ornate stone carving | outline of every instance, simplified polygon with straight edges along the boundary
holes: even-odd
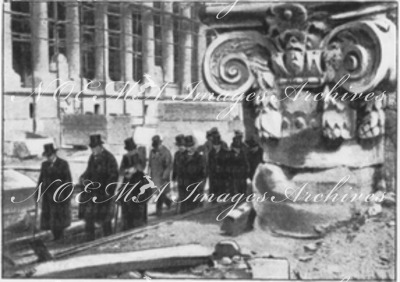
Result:
[[[215,94],[222,95],[231,96],[246,92],[257,83],[262,86],[266,84],[260,81],[261,77],[265,77],[267,84],[273,81],[271,73],[266,60],[268,49],[268,43],[259,32],[232,32],[223,34],[217,37],[208,48],[205,54],[204,67],[204,76],[207,84]]]
[[[272,6],[268,11],[265,19],[267,26],[265,33],[254,31],[229,32],[220,34],[207,49],[204,64],[205,79],[210,89],[218,95],[235,95],[248,92],[252,90],[262,97],[262,101],[256,99],[256,113],[255,126],[261,138],[280,138],[294,134],[304,130],[321,128],[321,134],[326,138],[348,140],[358,137],[362,139],[372,138],[383,134],[384,122],[384,114],[378,101],[367,103],[361,102],[368,93],[381,89],[384,81],[393,84],[395,77],[396,46],[395,42],[396,26],[383,14],[375,15],[365,19],[338,24],[329,18],[327,13],[321,12],[309,14],[305,6],[298,4],[286,3]],[[282,102],[287,98],[287,89],[300,89],[308,93],[309,102],[321,105],[313,110],[305,103],[294,107],[290,101]],[[336,86],[339,93],[334,98],[322,93],[322,99],[314,100],[325,86],[325,93]],[[340,100],[346,90],[350,95],[359,94],[358,100],[354,102],[349,99]],[[303,99],[308,95],[299,94]],[[291,113],[286,107],[293,108]]]

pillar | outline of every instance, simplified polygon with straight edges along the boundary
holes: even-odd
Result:
[[[69,78],[75,81],[79,81],[81,72],[81,68],[80,43],[80,34],[79,11],[79,7],[77,2],[67,2],[66,5],[66,18],[67,22],[66,29],[66,53],[68,64],[68,70]]]
[[[182,82],[181,86],[182,90],[188,89],[191,85],[192,81],[191,73],[192,59],[192,50],[193,46],[192,33],[192,23],[189,21],[191,18],[191,5],[186,4],[182,4],[182,15],[185,19],[182,19],[181,30],[182,28],[182,40],[181,44],[182,55],[183,59],[181,60],[182,64]]]
[[[106,29],[107,29],[107,3],[96,3],[95,8],[95,42],[96,46],[95,53],[95,80],[99,81],[103,84],[110,80],[108,74],[108,69],[109,64],[108,55],[108,38]]]
[[[162,21],[162,58],[163,78],[165,82],[174,82],[174,55],[173,20],[172,16],[173,10],[173,2],[162,2],[163,11],[166,12],[163,16]]]
[[[33,69],[34,83],[36,87],[40,82],[48,81],[50,75],[49,70],[49,46],[48,27],[48,23],[47,2],[31,2],[31,19],[32,47]]]
[[[132,13],[130,4],[121,4],[122,25],[122,29],[123,33],[121,37],[122,45],[122,50],[123,50],[121,58],[121,65],[123,69],[123,77],[124,81],[133,81],[133,43],[132,32],[133,34],[132,27]]]
[[[3,25],[4,37],[4,52],[3,54],[4,70],[6,70],[4,73],[4,89],[7,90],[19,89],[21,85],[21,79],[19,75],[14,71],[13,66],[13,45],[12,41],[11,18],[11,4],[8,2],[3,3],[4,11],[3,9],[4,17]]]
[[[152,76],[155,69],[155,51],[154,30],[154,26],[153,13],[151,9],[147,9],[147,7],[152,8],[154,4],[151,2],[143,2],[142,21],[142,59],[143,73],[148,74]]]

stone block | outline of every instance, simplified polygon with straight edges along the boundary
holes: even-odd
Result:
[[[271,279],[290,280],[290,269],[289,262],[285,259],[263,258],[255,258],[248,260],[248,262],[252,271],[252,279],[258,279],[263,280],[267,279]]]

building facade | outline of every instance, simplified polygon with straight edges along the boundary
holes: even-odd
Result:
[[[86,136],[95,122],[80,122],[87,120],[84,116],[121,117],[121,122],[128,123],[125,127],[144,126],[156,125],[159,121],[159,117],[166,112],[159,109],[160,104],[172,102],[174,97],[188,97],[196,91],[205,88],[201,83],[201,63],[207,43],[206,28],[198,19],[198,13],[202,6],[202,3],[162,2],[104,2],[100,3],[88,2],[32,2],[4,3],[4,112],[5,140],[14,140],[23,137],[27,131],[55,138],[57,143],[66,144],[79,142],[62,137],[75,135],[68,131],[72,119],[77,127],[83,124]]]

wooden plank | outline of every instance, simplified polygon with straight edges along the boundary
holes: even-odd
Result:
[[[175,273],[161,272],[151,271],[147,271],[144,273],[144,277],[146,280],[146,276],[147,277],[151,279],[203,279],[202,277],[187,273]]]
[[[116,273],[121,273],[129,271],[142,271],[154,269],[168,269],[176,267],[189,267],[208,263],[211,258],[213,250],[196,244],[187,245],[152,249],[140,251],[122,253],[102,254],[89,255],[77,257],[73,257],[68,259],[43,263],[35,267],[35,271],[32,277],[37,278],[81,278],[100,277]]]
[[[147,226],[141,227],[131,230],[122,232],[90,242],[86,242],[72,247],[59,253],[56,253],[54,257],[57,259],[65,257],[99,246],[103,246],[108,243],[112,243],[112,242],[126,238],[136,234],[156,228],[161,225],[165,224],[169,224],[175,221],[180,220],[194,216],[205,212],[209,212],[215,209],[226,206],[228,203],[220,203],[213,206],[208,206],[193,210],[184,214],[175,215],[170,218],[166,219],[163,218],[155,221]]]

